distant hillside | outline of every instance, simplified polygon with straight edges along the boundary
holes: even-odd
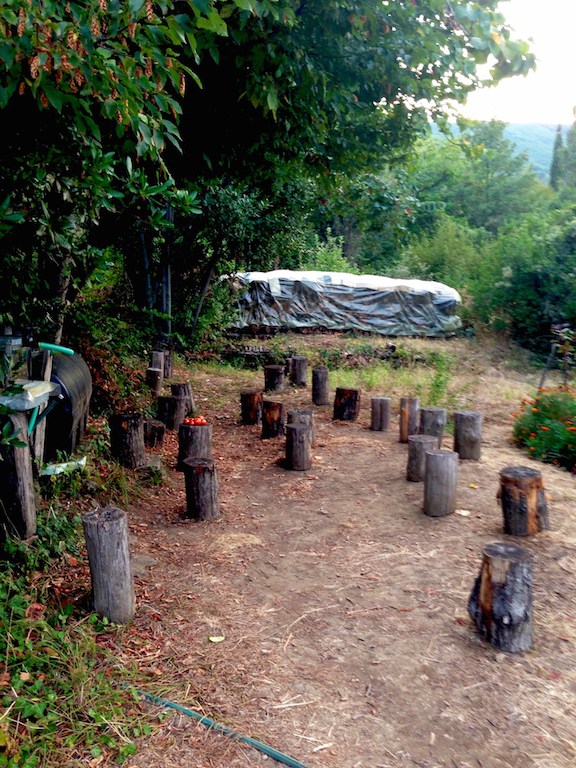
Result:
[[[508,124],[505,129],[504,136],[515,144],[519,152],[525,152],[537,175],[545,181],[548,181],[553,151],[554,140],[557,126],[550,124]],[[568,130],[568,126],[564,126],[564,133]]]

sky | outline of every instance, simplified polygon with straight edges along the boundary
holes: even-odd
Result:
[[[518,38],[532,40],[532,48],[537,58],[537,70],[526,76],[515,77],[504,81],[494,88],[472,94],[462,112],[467,117],[479,120],[496,119],[511,123],[543,123],[571,125],[575,118],[573,110],[576,105],[576,60],[575,53],[576,31],[576,0],[508,0],[500,3],[499,9],[504,15]]]

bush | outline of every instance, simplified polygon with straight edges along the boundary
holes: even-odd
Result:
[[[515,416],[513,435],[515,443],[524,448],[535,458],[564,467],[576,474],[576,393],[569,388],[538,389],[538,394],[532,399],[525,399],[522,403],[520,410]]]

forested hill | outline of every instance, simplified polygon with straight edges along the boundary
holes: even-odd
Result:
[[[519,151],[525,151],[538,176],[547,182],[549,177],[549,173],[552,159],[554,141],[557,125],[553,124],[508,124],[504,131],[504,136],[515,144]],[[565,133],[569,126],[564,126]]]

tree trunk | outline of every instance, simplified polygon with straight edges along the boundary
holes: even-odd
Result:
[[[316,443],[315,427],[313,414],[311,410],[303,409],[292,409],[287,412],[287,424],[302,424],[308,427],[310,435],[310,446],[314,447]]]
[[[144,421],[144,442],[146,447],[153,448],[158,448],[162,447],[164,441],[165,431],[166,428],[164,423],[158,420],[153,420],[149,419]]]
[[[264,400],[262,412],[262,439],[274,438],[284,434],[285,428],[285,413],[283,403],[276,401]]]
[[[195,412],[195,403],[193,394],[190,383],[187,382],[183,383],[174,383],[170,384],[171,395],[177,398],[181,398],[185,400],[185,415]]]
[[[328,368],[325,366],[317,366],[312,369],[312,401],[314,405],[321,406],[329,404],[328,375]]]
[[[290,360],[290,382],[292,386],[301,387],[307,387],[307,371],[308,361],[305,356],[292,356]]]
[[[200,425],[193,425],[181,424],[178,431],[178,441],[179,445],[177,463],[177,470],[183,471],[185,460],[194,458],[212,460],[212,424]]]
[[[129,468],[137,468],[146,464],[143,416],[137,413],[112,414],[109,418],[111,453],[114,459],[123,466]]]
[[[186,515],[190,518],[201,521],[216,519],[219,515],[218,481],[216,467],[213,461],[199,458],[184,459],[183,466],[186,494]]]
[[[493,646],[501,650],[512,653],[527,651],[533,644],[532,621],[532,556],[528,551],[512,544],[495,542],[485,546],[483,552],[483,560],[480,573],[476,580],[468,602],[468,613],[475,624],[481,636]]]
[[[0,446],[0,521],[4,531],[0,536],[2,540],[9,536],[14,536],[21,539],[28,539],[36,533],[36,509],[32,459],[27,436],[27,418],[24,412],[13,413],[8,417],[11,423],[13,432],[18,432],[18,439],[25,443],[24,447],[8,446]]]
[[[410,435],[408,439],[408,454],[406,480],[413,482],[423,482],[425,475],[426,455],[427,451],[438,450],[438,439],[432,435]]]
[[[420,409],[419,434],[436,436],[438,440],[438,448],[441,448],[444,430],[446,423],[446,410],[442,408],[427,407]]]
[[[361,392],[359,389],[345,388],[337,388],[335,395],[333,415],[333,420],[356,421],[360,412]]]
[[[268,392],[283,391],[285,384],[285,370],[283,365],[266,365],[264,368],[264,390]]]
[[[400,433],[399,442],[407,444],[409,435],[417,434],[418,430],[419,406],[419,398],[413,397],[402,397],[400,401],[400,422],[399,420]]]
[[[241,421],[243,425],[261,424],[262,418],[263,391],[245,391],[240,393],[241,413]]]
[[[163,368],[155,368],[149,367],[146,372],[146,382],[150,388],[154,395],[158,396],[162,390],[163,380]]]
[[[461,460],[471,460],[478,461],[481,456],[481,448],[483,417],[481,413],[470,411],[459,411],[453,413],[454,419],[454,450],[458,453]]]
[[[123,510],[110,506],[92,510],[85,514],[82,519],[93,589],[94,609],[97,614],[115,623],[124,624],[132,621],[135,614],[135,598],[129,548],[129,536],[127,516]]]
[[[544,490],[541,473],[537,470],[522,466],[505,467],[500,473],[500,488],[498,493],[501,503],[504,519],[504,532],[509,535],[518,536],[526,536],[535,534],[549,529],[549,524],[546,494]]]
[[[311,459],[310,450],[311,446],[310,439],[310,429],[309,425],[302,423],[292,423],[286,425],[286,464],[288,468],[292,470],[303,471],[310,469],[311,465]]]
[[[387,431],[390,425],[391,411],[391,399],[386,397],[373,397],[371,400],[371,420],[370,429],[373,431]]]
[[[458,456],[455,452],[443,450],[435,450],[426,452],[424,480],[424,501],[423,510],[426,515],[434,517],[446,516],[455,512],[456,508],[456,495],[458,468]]]
[[[164,423],[169,430],[176,430],[184,420],[188,411],[189,401],[187,397],[163,396],[159,396],[157,400],[158,419]]]

